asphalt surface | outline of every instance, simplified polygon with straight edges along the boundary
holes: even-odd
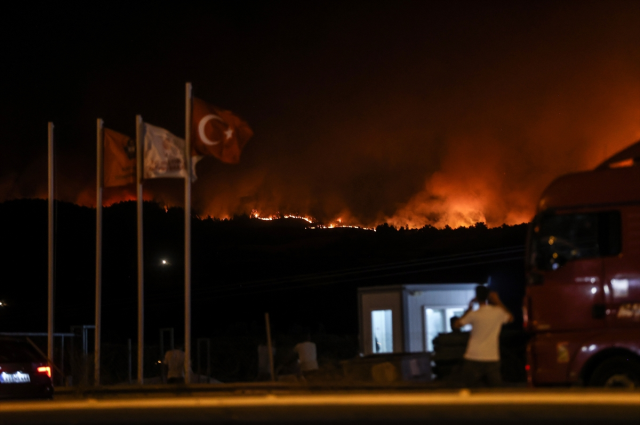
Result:
[[[239,394],[238,392],[176,396],[171,394],[142,394],[117,397],[39,401],[0,401],[0,424],[201,424],[205,423],[228,424],[249,424],[272,423],[301,424],[327,423],[346,424],[373,423],[406,424],[413,423],[436,424],[623,424],[640,424],[640,391],[590,391],[586,390],[536,391],[518,389],[516,390],[487,392],[463,390],[455,391],[408,391],[404,390],[347,392],[337,391],[313,393],[283,391]]]

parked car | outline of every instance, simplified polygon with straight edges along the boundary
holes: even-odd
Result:
[[[53,387],[51,375],[51,368],[45,357],[25,338],[0,336],[0,398],[53,398]]]

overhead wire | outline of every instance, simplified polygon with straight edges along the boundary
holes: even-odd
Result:
[[[523,260],[522,256],[480,261],[460,264],[461,261],[471,260],[490,256],[513,254],[524,251],[524,246],[516,246],[507,248],[493,249],[473,252],[435,257],[428,260],[413,260],[387,264],[380,266],[369,266],[353,268],[340,271],[318,274],[308,274],[288,277],[236,283],[208,288],[194,288],[193,294],[201,300],[209,295],[220,294],[216,297],[228,295],[233,292],[237,295],[248,295],[286,289],[294,289],[315,286],[331,285],[341,283],[371,279],[376,279],[448,269],[459,267],[466,267],[510,261]],[[369,276],[375,272],[397,270],[409,267],[414,268],[420,266],[443,264],[447,262],[455,262],[445,266],[426,268],[420,268],[392,273],[386,273]],[[159,294],[148,298],[149,302],[157,302],[172,296],[168,294]],[[314,283],[299,284],[312,281],[323,281]]]
[[[240,290],[236,292],[232,292],[216,294],[199,294],[197,299],[193,300],[195,303],[213,299],[217,300],[237,296],[244,296],[261,294],[286,290],[295,290],[313,287],[333,285],[344,283],[350,283],[370,279],[372,279],[369,275],[336,281],[309,283],[301,285],[296,285],[276,287],[253,290]],[[462,265],[454,264],[443,266],[395,273],[377,276],[376,278],[385,278],[403,275],[421,273],[444,270],[459,267],[465,267],[514,261],[522,261],[523,257],[512,257],[472,263],[467,263]],[[159,307],[171,304],[170,301],[153,302],[153,307]]]
[[[513,254],[524,251],[524,247],[509,247],[509,248],[478,251],[468,253],[433,257],[427,260],[423,259],[398,262],[379,265],[365,266],[346,269],[334,272],[308,274],[291,276],[282,278],[274,278],[222,285],[207,289],[200,292],[214,291],[218,291],[226,289],[237,289],[239,284],[245,287],[251,287],[268,286],[272,284],[280,285],[289,282],[299,282],[352,275],[359,275],[365,273],[369,273],[427,265],[436,264],[445,262],[460,261],[499,255]]]
[[[386,277],[390,277],[420,273],[436,271],[449,269],[457,267],[465,267],[489,264],[521,260],[521,257],[513,257],[509,258],[499,259],[489,261],[485,261],[473,263],[469,263],[462,265],[451,265],[426,269],[421,269],[410,271],[400,272],[378,276],[375,278]],[[338,281],[312,283],[303,285],[299,285],[287,287],[275,288],[239,293],[234,295],[251,295],[288,289],[297,289],[309,287],[330,285],[353,282],[371,279],[371,277],[365,276],[355,278],[345,279]],[[222,295],[224,298],[225,294]]]
[[[498,248],[432,257],[428,259],[419,259],[356,267],[324,273],[310,273],[280,278],[273,278],[236,283],[206,288],[193,288],[192,294],[195,302],[207,300],[268,293],[290,289],[295,290],[313,287],[332,285],[400,276],[444,270],[455,268],[461,268],[521,260],[524,256],[514,256],[492,259],[490,257],[510,255],[525,251],[522,245]],[[144,296],[149,307],[157,307],[174,303],[175,296],[174,292],[170,291],[160,294]],[[121,307],[125,304],[137,303],[137,301],[124,301],[120,300],[117,305]],[[70,310],[85,310],[76,305],[75,308],[62,308],[66,313]],[[117,303],[108,303],[103,306],[107,309]],[[465,261],[472,260],[477,260],[482,258],[485,260],[470,262]]]
[[[401,261],[380,265],[355,267],[342,270],[338,273],[352,273],[369,270],[377,269],[381,270],[383,269],[408,266],[414,264],[420,264],[444,261],[448,259],[459,259],[470,258],[474,256],[479,256],[494,255],[511,252],[517,252],[525,250],[523,246],[511,246],[513,247],[497,248],[479,251],[474,251],[461,254],[454,254],[432,257],[428,259],[418,259]],[[303,279],[307,277],[316,277],[317,273],[312,273],[304,275],[294,276],[290,277],[293,279]],[[280,281],[282,278],[272,278],[268,279],[262,279],[254,282],[261,282]],[[249,284],[253,282],[245,282]]]

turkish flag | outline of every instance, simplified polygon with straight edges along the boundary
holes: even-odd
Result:
[[[193,98],[192,129],[192,148],[195,154],[214,156],[224,163],[235,164],[239,162],[242,149],[253,135],[253,132],[247,123],[230,111],[220,109],[200,99]]]
[[[136,173],[136,144],[130,137],[105,127],[104,132],[104,187],[122,186],[135,183]]]

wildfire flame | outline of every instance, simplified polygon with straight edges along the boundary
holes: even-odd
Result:
[[[375,231],[375,228],[353,225],[344,225],[341,218],[338,218],[326,225],[321,223],[313,217],[304,215],[292,214],[282,214],[278,213],[270,215],[262,215],[257,209],[253,209],[250,214],[251,218],[260,220],[269,221],[281,219],[297,219],[306,221],[308,223],[314,225],[309,227],[311,229],[323,229],[346,228],[369,230]]]
[[[282,97],[284,107],[277,115],[263,114],[256,108],[256,129],[261,129],[260,141],[250,142],[239,168],[213,166],[213,159],[206,159],[198,165],[199,180],[193,184],[193,210],[199,214],[223,219],[250,212],[254,220],[298,219],[309,228],[369,228],[386,223],[406,228],[471,226],[482,221],[489,227],[530,222],[542,191],[559,175],[591,169],[640,138],[640,85],[637,56],[627,54],[635,48],[633,37],[621,37],[622,22],[632,21],[633,14],[610,20],[616,27],[597,26],[597,32],[583,30],[591,27],[545,15],[538,25],[563,22],[560,33],[546,31],[495,44],[487,42],[472,43],[473,57],[461,52],[454,57],[478,59],[475,67],[460,67],[456,60],[434,60],[431,54],[413,57],[410,71],[392,71],[391,66],[357,81],[341,77],[329,92],[313,92],[308,102],[315,102],[313,118],[296,101]],[[77,156],[87,149],[62,149],[56,159],[56,198],[86,206],[95,206],[96,190],[91,188],[95,161]],[[42,157],[12,159],[12,149],[0,170],[0,201],[21,198],[47,197]],[[144,199],[170,206],[183,206],[183,183],[178,179],[154,179],[144,182]],[[137,199],[134,185],[127,188],[104,188],[104,206]],[[498,54],[496,48],[510,48],[517,45],[520,55]],[[630,159],[611,166],[632,166]],[[591,53],[581,55],[575,46],[581,46]],[[349,96],[339,95],[345,87],[349,84]],[[579,16],[593,16],[586,9]],[[336,109],[336,95],[342,100]]]

